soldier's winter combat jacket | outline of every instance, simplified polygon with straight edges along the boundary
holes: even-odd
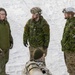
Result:
[[[46,47],[47,48],[49,44],[50,32],[49,33],[50,29],[49,31],[49,26],[45,19],[41,16],[39,20],[38,22],[37,20],[37,22],[31,19],[29,20],[25,26],[24,31],[23,40],[24,44],[28,42],[29,41],[30,46],[35,47],[33,48],[40,47]]]
[[[65,51],[66,50],[71,51],[75,51],[75,17],[74,17],[70,19],[67,19],[67,20],[64,30],[63,37],[61,42],[62,46],[62,50]]]

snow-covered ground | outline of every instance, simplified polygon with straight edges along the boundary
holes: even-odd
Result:
[[[9,62],[7,64],[6,68],[6,72],[11,75],[21,75],[21,73],[23,69],[25,64],[29,59],[29,52],[28,48],[24,47],[23,42],[23,35],[24,27],[28,19],[32,17],[31,16],[30,9],[35,6],[37,6],[41,8],[42,10],[42,14],[44,17],[48,22],[50,26],[51,31],[50,40],[51,38],[48,50],[48,53],[46,59],[47,67],[49,68],[53,75],[68,75],[64,60],[63,53],[61,50],[61,46],[60,42],[62,37],[64,25],[65,23],[64,16],[62,12],[63,8],[68,7],[75,7],[75,1],[73,0],[0,0],[0,7],[2,7],[6,9],[8,14],[8,20],[11,26],[11,30],[14,41],[14,45],[13,49],[10,50],[10,52],[9,57],[10,55]]]

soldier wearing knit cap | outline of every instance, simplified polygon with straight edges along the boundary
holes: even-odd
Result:
[[[75,75],[75,17],[74,16],[75,12],[75,8],[71,7],[67,7],[69,8],[66,8],[63,10],[64,16],[66,20],[66,22],[63,34],[62,41],[61,39],[62,50],[64,53],[64,57],[65,61],[68,71],[69,75]]]
[[[40,49],[45,53],[45,57],[47,54],[47,49],[49,45],[50,35],[50,30],[49,25],[46,20],[45,20],[41,14],[42,11],[41,8],[37,7],[33,7],[30,11],[32,15],[33,16],[29,19],[24,28],[23,41],[24,46],[27,47],[29,43],[30,58],[30,60],[31,60],[35,59],[33,57],[33,52],[37,49],[39,48]]]
[[[11,34],[10,24],[9,23],[7,19],[7,13],[5,9],[4,8],[0,8],[0,75],[6,75],[5,69],[6,65],[7,61],[8,63],[9,57],[9,49],[12,49],[13,47],[13,38]]]
[[[23,71],[23,75],[52,75],[48,68],[46,66],[43,61],[45,57],[45,55],[41,49],[36,49],[33,54],[34,56],[34,60],[31,60],[27,62]]]

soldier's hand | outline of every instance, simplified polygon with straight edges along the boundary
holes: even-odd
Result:
[[[14,48],[13,47],[13,44],[11,42],[10,49]]]
[[[44,50],[47,49],[47,46],[44,46],[43,48]]]
[[[2,52],[3,52],[1,48],[0,49],[0,54],[2,54]]]
[[[28,45],[28,43],[24,43],[24,46],[27,47]]]
[[[0,47],[0,58],[1,60],[4,56],[4,53],[2,49]]]

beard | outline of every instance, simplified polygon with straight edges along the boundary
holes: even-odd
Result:
[[[40,19],[37,17],[32,17],[32,20],[37,21]]]
[[[66,16],[65,19],[67,19]]]
[[[31,18],[35,21],[37,18]]]
[[[65,17],[65,19],[69,19],[69,17]]]

